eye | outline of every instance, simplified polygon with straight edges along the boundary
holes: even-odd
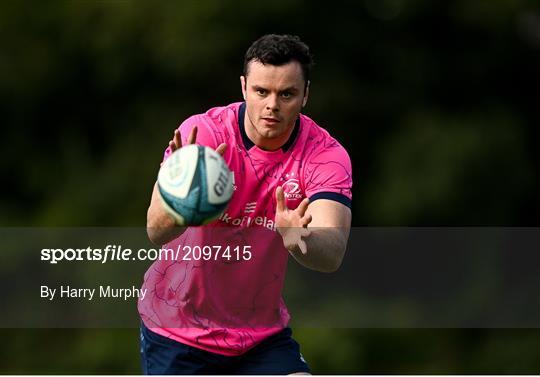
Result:
[[[264,89],[259,89],[261,88],[257,89],[256,90],[257,94],[261,96],[264,96],[266,94],[266,90]]]
[[[290,92],[284,92],[281,94],[282,98],[287,99],[289,99],[294,95]]]

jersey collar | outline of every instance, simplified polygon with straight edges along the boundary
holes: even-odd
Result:
[[[246,150],[250,150],[255,145],[247,135],[245,131],[244,122],[245,117],[246,105],[244,101],[240,106],[238,114],[238,124],[244,146],[245,146]],[[294,129],[286,143],[281,147],[282,151],[284,152],[288,151],[296,139],[300,126],[300,118],[299,116],[295,123]]]

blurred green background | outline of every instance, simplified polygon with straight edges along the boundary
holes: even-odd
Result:
[[[455,1],[399,0],[340,1],[323,4],[297,0],[268,2],[203,0],[178,2],[86,1],[33,2],[29,1],[4,1],[0,3],[0,87],[2,195],[0,199],[1,226],[144,226],[149,197],[163,151],[175,127],[189,115],[242,99],[239,81],[245,51],[253,40],[268,32],[298,34],[310,46],[315,57],[310,100],[305,111],[344,145],[352,157],[354,178],[353,226],[462,226],[466,225],[537,226],[540,203],[535,193],[539,192],[538,99],[540,56],[540,3],[532,0]],[[540,373],[540,331],[523,329],[401,329],[297,329],[296,336],[315,373]],[[1,329],[0,373],[32,373],[107,374],[140,373],[137,330],[85,329]]]

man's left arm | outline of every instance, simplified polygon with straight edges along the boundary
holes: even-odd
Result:
[[[282,187],[276,191],[277,209],[276,224],[278,228],[278,232],[282,235],[285,246],[296,260],[305,267],[322,272],[334,272],[339,268],[344,256],[350,231],[351,219],[351,210],[343,204],[333,200],[325,199],[317,199],[311,203],[306,199],[293,211],[286,208]]]

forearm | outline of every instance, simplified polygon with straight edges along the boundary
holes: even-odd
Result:
[[[162,205],[157,186],[155,183],[151,201],[147,214],[147,233],[150,241],[159,246],[161,246],[173,240],[179,236],[185,231],[186,227],[179,227],[174,220],[166,211]]]
[[[292,256],[301,264],[307,268],[327,273],[334,272],[340,267],[347,246],[348,232],[343,229],[333,228],[324,228],[310,228],[310,234],[302,239],[306,242],[307,250],[306,254],[302,253],[298,245],[294,245],[288,249]]]

